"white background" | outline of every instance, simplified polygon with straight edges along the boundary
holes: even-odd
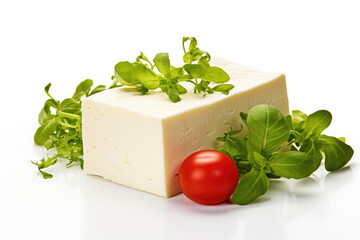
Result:
[[[1,1],[0,6],[0,194],[0,239],[261,239],[359,239],[360,197],[359,132],[360,74],[360,6],[354,1],[219,1]],[[333,122],[326,134],[346,137],[349,144],[353,146],[355,154],[349,166],[332,174],[321,169],[309,178],[299,181],[280,180],[271,182],[269,192],[251,205],[238,206],[227,203],[215,206],[204,206],[193,203],[181,194],[169,200],[127,188],[87,175],[77,167],[66,169],[62,163],[48,171],[55,174],[52,180],[43,180],[29,160],[39,160],[44,150],[33,145],[33,134],[38,126],[37,115],[46,97],[42,88],[49,82],[53,83],[52,94],[60,99],[70,95],[79,81],[92,78],[96,83],[109,85],[114,65],[120,60],[133,60],[141,50],[152,58],[156,52],[167,51],[175,63],[180,63],[182,36],[196,36],[200,47],[215,56],[227,58],[236,62],[273,72],[282,72],[286,74],[291,109],[300,109],[308,113],[320,109],[329,109],[333,115]]]

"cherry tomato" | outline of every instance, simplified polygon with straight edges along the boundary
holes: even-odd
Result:
[[[217,151],[209,150],[202,150],[204,151],[199,151],[192,154],[185,159],[180,168],[178,177],[179,179],[179,184],[182,191],[187,197],[195,202],[202,204],[216,204],[225,201],[232,195],[239,181],[239,176],[237,168],[232,159],[225,154]]]

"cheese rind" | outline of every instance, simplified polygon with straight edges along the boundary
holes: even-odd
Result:
[[[221,145],[216,139],[231,128],[238,129],[240,125],[239,112],[248,112],[250,108],[258,104],[268,104],[278,108],[284,114],[288,114],[288,103],[285,79],[283,74],[266,73],[244,66],[217,59],[211,63],[222,68],[232,77],[229,82],[235,86],[228,96],[218,93],[205,96],[189,93],[182,95],[182,101],[175,103],[170,102],[165,93],[153,92],[146,95],[141,95],[121,88],[104,91],[88,98],[83,101],[83,130],[84,152],[84,165],[86,173],[100,176],[120,184],[166,197],[174,196],[180,192],[177,175],[179,167],[184,159],[193,152],[206,149],[216,149]],[[191,86],[186,86],[190,90]]]

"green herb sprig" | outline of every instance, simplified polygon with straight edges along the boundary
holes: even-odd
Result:
[[[325,156],[325,169],[329,171],[334,171],[339,169],[346,165],[350,160],[353,154],[353,151],[351,147],[345,143],[345,137],[336,138],[322,134],[323,131],[331,124],[332,118],[331,113],[325,110],[316,111],[308,116],[304,113],[298,110],[292,112],[292,118],[289,117],[289,124],[291,118],[291,126],[289,142],[291,143],[292,149],[308,153],[314,161],[314,171],[319,168],[322,158],[322,152]]]
[[[313,172],[319,168],[322,158],[322,152],[325,156],[325,168],[329,171],[333,171],[341,168],[349,162],[354,152],[352,148],[346,144],[344,138],[337,138],[321,134],[330,124],[332,118],[330,113],[325,110],[318,111],[308,116],[300,111],[293,111],[291,115],[284,117],[282,113],[277,109],[268,105],[257,105],[251,109],[249,113],[240,113],[240,117],[246,125],[248,129],[248,133],[242,138],[234,136],[242,132],[242,127],[238,130],[231,130],[223,136],[216,139],[225,143],[219,150],[232,158],[237,166],[239,171],[243,176],[233,194],[233,201],[238,204],[243,205],[248,204],[267,192],[269,184],[269,178],[277,178],[281,177],[299,179],[310,176]],[[287,145],[289,151],[279,151],[280,148]]]
[[[54,176],[42,170],[57,163],[58,158],[63,158],[68,160],[67,167],[77,164],[83,169],[83,150],[81,117],[81,98],[90,96],[106,89],[105,85],[100,85],[91,90],[93,83],[91,79],[86,79],[78,85],[72,97],[59,101],[52,97],[49,92],[51,86],[50,82],[45,88],[45,92],[49,98],[45,103],[39,114],[38,119],[40,126],[35,133],[34,138],[35,143],[50,149],[55,148],[56,154],[46,159],[42,158],[39,162],[30,161],[37,166],[39,171],[45,179],[51,178]],[[119,86],[115,83],[109,87],[112,88]]]
[[[183,82],[189,82],[194,84],[194,93],[202,93],[204,96],[215,92],[219,92],[228,95],[230,90],[235,87],[231,84],[223,84],[231,79],[229,75],[222,69],[209,64],[211,58],[209,53],[199,49],[197,46],[197,40],[193,37],[184,37],[182,43],[184,54],[183,58],[184,64],[182,67],[175,67],[171,65],[168,53],[158,53],[155,57],[152,62],[145,56],[143,52],[137,57],[135,62],[131,63],[127,61],[123,61],[116,64],[115,68],[114,83],[120,83],[124,86],[134,87],[136,91],[142,94],[146,94],[151,90],[159,89],[163,92],[167,94],[170,100],[175,103],[181,101],[180,95],[187,93],[187,90],[180,84]],[[210,82],[216,83],[215,87],[210,87]],[[184,45],[190,40],[188,48]]]

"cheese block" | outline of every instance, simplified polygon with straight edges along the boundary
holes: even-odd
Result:
[[[181,95],[182,101],[174,103],[169,100],[166,94],[156,91],[151,91],[145,95],[141,95],[130,88],[117,88],[98,93],[84,100],[82,106],[84,157],[84,166],[86,173],[99,176],[119,184],[165,197],[170,197],[181,192],[178,182],[178,170],[183,160],[192,153],[200,150],[211,149],[215,150],[222,144],[215,139],[232,129],[240,129],[240,112],[247,112],[254,106],[258,104],[268,104],[277,108],[284,114],[288,114],[288,102],[285,78],[284,74],[268,73],[220,59],[213,59],[210,64],[223,68],[231,76],[229,83],[235,86],[228,95],[216,93],[205,96],[192,93],[193,85],[188,83],[183,84],[189,90],[186,95]]]

